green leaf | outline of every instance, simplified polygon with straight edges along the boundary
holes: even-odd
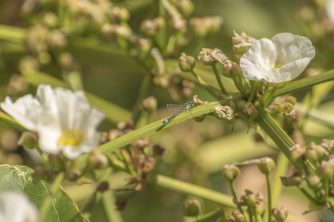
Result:
[[[17,166],[11,166],[6,164],[4,165],[0,165],[0,192],[11,191],[24,192],[28,197],[39,209],[44,200],[49,194],[49,184],[43,180],[33,181],[32,176],[33,171],[30,167],[15,165]],[[86,221],[81,215],[77,206],[68,196],[61,188],[60,190],[54,197],[50,208],[48,214],[47,222],[82,222]]]

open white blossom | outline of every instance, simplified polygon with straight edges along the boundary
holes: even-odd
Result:
[[[1,105],[1,108],[15,119],[22,125],[28,129],[37,133],[39,146],[43,152],[55,154],[62,152],[68,159],[75,159],[83,153],[89,152],[95,148],[98,144],[99,139],[99,135],[96,129],[104,117],[104,114],[90,106],[82,91],[74,92],[61,88],[54,89],[47,85],[39,85],[36,96],[27,95],[14,102],[8,96]]]
[[[325,3],[325,7],[327,15],[330,21],[334,24],[334,0],[326,0]]]
[[[38,222],[39,220],[38,213],[37,209],[23,193],[15,192],[2,192],[4,193],[0,193],[0,221],[3,222],[7,221],[8,222]]]
[[[245,78],[252,80],[264,80],[268,82],[282,82],[292,80],[302,73],[311,60],[315,57],[315,50],[311,42],[308,38],[302,36],[294,35],[290,33],[281,33],[276,35],[271,39],[263,38],[252,42],[252,44],[248,51],[240,58],[240,66]]]

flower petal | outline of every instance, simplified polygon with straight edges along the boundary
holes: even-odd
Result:
[[[35,131],[36,131],[36,124],[39,116],[42,111],[42,109],[41,105],[38,100],[34,98],[29,94],[19,99],[14,103],[11,99],[10,97],[6,97],[4,102],[1,103],[1,108],[7,113],[20,123],[21,125],[30,130]]]

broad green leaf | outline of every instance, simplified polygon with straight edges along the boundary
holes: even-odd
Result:
[[[40,208],[44,200],[49,194],[48,189],[49,185],[46,181],[42,180],[33,181],[32,176],[33,171],[30,167],[15,165],[17,166],[11,166],[6,164],[4,165],[0,165],[0,192],[11,191],[20,191],[25,193],[34,204],[35,204],[37,208]],[[81,215],[77,206],[68,196],[61,188],[54,197],[51,204],[48,214],[47,222],[82,222],[86,221]]]

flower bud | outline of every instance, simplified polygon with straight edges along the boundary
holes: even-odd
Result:
[[[273,208],[272,211],[272,215],[275,219],[276,222],[282,222],[286,221],[288,214],[288,212],[286,208],[284,207],[279,208],[281,209],[275,208]]]
[[[142,101],[142,107],[146,112],[151,113],[155,111],[156,111],[157,107],[157,101],[155,97],[151,96],[148,97]]]
[[[58,17],[53,13],[49,12],[47,13],[43,16],[42,23],[48,27],[51,28],[55,28],[58,24]]]
[[[306,181],[308,184],[312,189],[316,189],[316,190],[320,188],[321,188],[322,184],[321,183],[321,179],[319,177],[315,175],[311,175],[311,176],[306,177]]]
[[[89,165],[90,166],[94,169],[102,169],[106,167],[107,167],[108,163],[108,158],[106,156],[95,150],[93,150],[89,155],[87,161]]]
[[[183,211],[185,216],[194,217],[198,216],[201,212],[202,210],[202,206],[201,202],[197,199],[192,198],[190,199],[189,199],[184,202]]]
[[[222,18],[221,18],[217,16],[213,16],[211,17],[195,18],[191,18],[190,21],[190,26],[195,35],[196,35],[202,38],[205,37],[210,34],[216,32],[220,29],[221,26],[223,21]]]
[[[237,107],[240,111],[240,116],[247,120],[255,120],[258,116],[258,112],[253,104],[245,101],[243,100],[239,100],[236,105],[237,105]]]
[[[240,199],[240,203],[243,205],[250,206],[256,206],[257,202],[258,202],[257,195],[253,193],[253,192],[249,190],[245,190],[245,194],[242,195]]]
[[[223,168],[223,176],[229,181],[234,181],[238,176],[239,178],[240,172],[239,168],[232,164],[225,164]]]
[[[122,38],[129,39],[132,34],[132,32],[128,27],[119,25],[110,24],[106,24],[102,26],[102,33],[109,36],[116,38]]]
[[[246,222],[246,220],[245,216],[238,211],[233,211],[231,215],[228,220],[230,222]]]
[[[184,72],[191,72],[194,68],[196,64],[196,61],[194,57],[186,55],[185,53],[182,53],[178,60],[180,69]]]
[[[321,146],[325,148],[330,154],[332,150],[333,150],[334,146],[334,140],[323,139],[321,142]]]
[[[216,117],[223,120],[227,122],[232,122],[234,119],[234,111],[230,106],[226,106],[218,105],[214,107]]]
[[[334,174],[334,158],[329,159],[331,160],[326,161],[322,161],[320,167],[318,169],[319,174],[322,178],[323,177],[330,179],[333,178]]]
[[[58,48],[64,48],[66,46],[67,42],[67,41],[66,37],[64,33],[58,30],[54,30],[48,34],[48,43],[52,46]]]
[[[191,0],[179,0],[177,1],[176,2],[176,6],[181,13],[185,16],[188,16],[193,12],[194,6]]]
[[[215,48],[215,49],[206,48],[202,48],[200,52],[199,51],[198,60],[200,61],[205,65],[211,65],[217,63],[217,62],[224,63],[224,62],[227,58],[223,52],[219,49]]]
[[[291,158],[293,161],[300,161],[304,158],[306,151],[306,150],[304,146],[300,146],[299,144],[295,144],[294,146],[290,148],[290,152]]]
[[[232,42],[233,47],[232,48],[233,52],[236,54],[242,55],[244,53],[249,49],[251,45],[254,40],[253,38],[247,35],[247,34],[243,32],[240,34],[234,31],[233,33]]]
[[[149,36],[152,36],[157,34],[158,32],[165,24],[164,20],[161,18],[156,18],[154,19],[142,21],[144,22],[141,25],[141,29],[143,33]]]
[[[25,133],[24,131],[18,141],[18,144],[22,146],[27,149],[33,149],[38,147],[38,138],[36,133],[25,131]]]
[[[269,175],[269,173],[273,170],[275,166],[275,162],[270,158],[267,157],[265,158],[260,159],[258,164],[257,165],[259,169],[263,174],[268,175]]]
[[[297,172],[293,173],[291,176],[285,177],[281,177],[281,181],[284,186],[296,186],[298,187],[303,181],[303,176],[301,175]]]
[[[127,9],[126,8],[118,7],[113,7],[111,11],[111,15],[113,19],[117,22],[121,22],[126,21],[129,19],[129,13]]]

